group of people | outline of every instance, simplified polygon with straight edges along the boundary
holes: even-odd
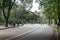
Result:
[[[19,26],[19,24],[25,25],[24,24],[24,22],[17,22],[13,21],[13,22],[8,23],[14,27]]]

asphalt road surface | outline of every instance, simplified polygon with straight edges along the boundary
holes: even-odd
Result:
[[[31,30],[33,31],[33,29],[38,28],[34,26],[36,25],[32,24],[25,24],[25,25],[13,28],[6,29],[2,30],[0,30],[0,40],[3,40],[8,39],[17,35],[21,36],[20,35]]]
[[[20,36],[19,36],[15,38],[9,39],[12,40],[51,40],[52,34],[53,34],[53,30],[50,26],[45,24],[43,25],[37,24],[33,24],[37,26],[40,25],[39,28],[34,31],[24,35]]]

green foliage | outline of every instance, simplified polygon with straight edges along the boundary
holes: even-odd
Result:
[[[45,12],[44,12],[46,16],[47,14],[47,18],[49,16],[51,16],[51,18],[54,18],[56,16],[57,17],[58,16],[57,13],[57,0],[41,0],[41,5],[45,6],[44,7]]]
[[[11,11],[10,19],[16,21],[16,22],[19,21],[24,21],[28,22],[33,21],[38,21],[39,19],[38,20],[39,16],[40,15],[37,15],[34,13],[28,10],[27,11],[23,5],[18,6],[20,7],[16,7],[13,9]],[[13,10],[14,10],[14,11],[13,12]]]
[[[37,15],[34,13],[28,10],[32,8],[32,4],[33,0],[20,0],[21,2],[21,4],[20,5],[16,5],[15,1],[17,0],[0,0],[0,9],[2,9],[3,13],[3,15],[2,20],[7,22],[5,23],[7,28],[8,22],[12,20],[12,21],[16,21],[16,22],[21,20],[22,21],[30,22],[31,20],[31,22],[34,21],[38,21],[39,19],[39,15]],[[29,8],[29,9],[26,8],[30,7]]]
[[[0,9],[2,9],[2,0],[0,0]]]
[[[60,27],[60,0],[41,0],[40,2],[40,6],[41,4],[43,8],[44,5],[44,12],[46,16],[46,17],[50,17],[54,19],[55,19],[55,24],[57,24],[57,19],[59,21],[58,24]]]

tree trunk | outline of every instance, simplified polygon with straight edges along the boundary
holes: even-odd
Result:
[[[57,0],[57,9],[58,15],[57,13],[58,17],[58,22],[59,20],[58,25],[58,29],[60,25],[60,7],[59,3],[60,5],[60,0]]]
[[[5,27],[8,27],[8,18],[5,19],[6,21]]]
[[[59,19],[59,27],[60,25],[60,17]]]
[[[48,18],[49,22],[48,20],[49,26],[51,24],[51,20],[50,15]]]
[[[59,20],[59,26],[60,24],[60,18]]]
[[[55,24],[57,24],[57,18],[54,19]]]
[[[58,24],[57,22],[58,28],[57,26],[58,30],[60,26],[60,18],[58,18]]]
[[[6,25],[4,26],[8,27],[8,22],[10,14],[10,11],[11,9],[9,5],[8,12],[8,13],[5,19],[6,21]]]
[[[2,12],[0,8],[0,23],[1,25],[2,17]]]

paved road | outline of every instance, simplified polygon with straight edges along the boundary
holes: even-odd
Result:
[[[53,33],[53,29],[49,26],[45,24],[43,25],[36,24],[35,25],[40,27],[36,30],[30,33],[20,36],[19,36],[15,38],[9,39],[12,40],[51,40],[52,35]]]
[[[26,24],[24,25],[22,26],[24,27],[20,26],[19,28],[15,27],[17,28],[12,28],[8,29],[0,30],[0,40],[4,40],[15,36],[26,32],[34,29],[35,28],[37,27],[33,25],[35,24]]]

